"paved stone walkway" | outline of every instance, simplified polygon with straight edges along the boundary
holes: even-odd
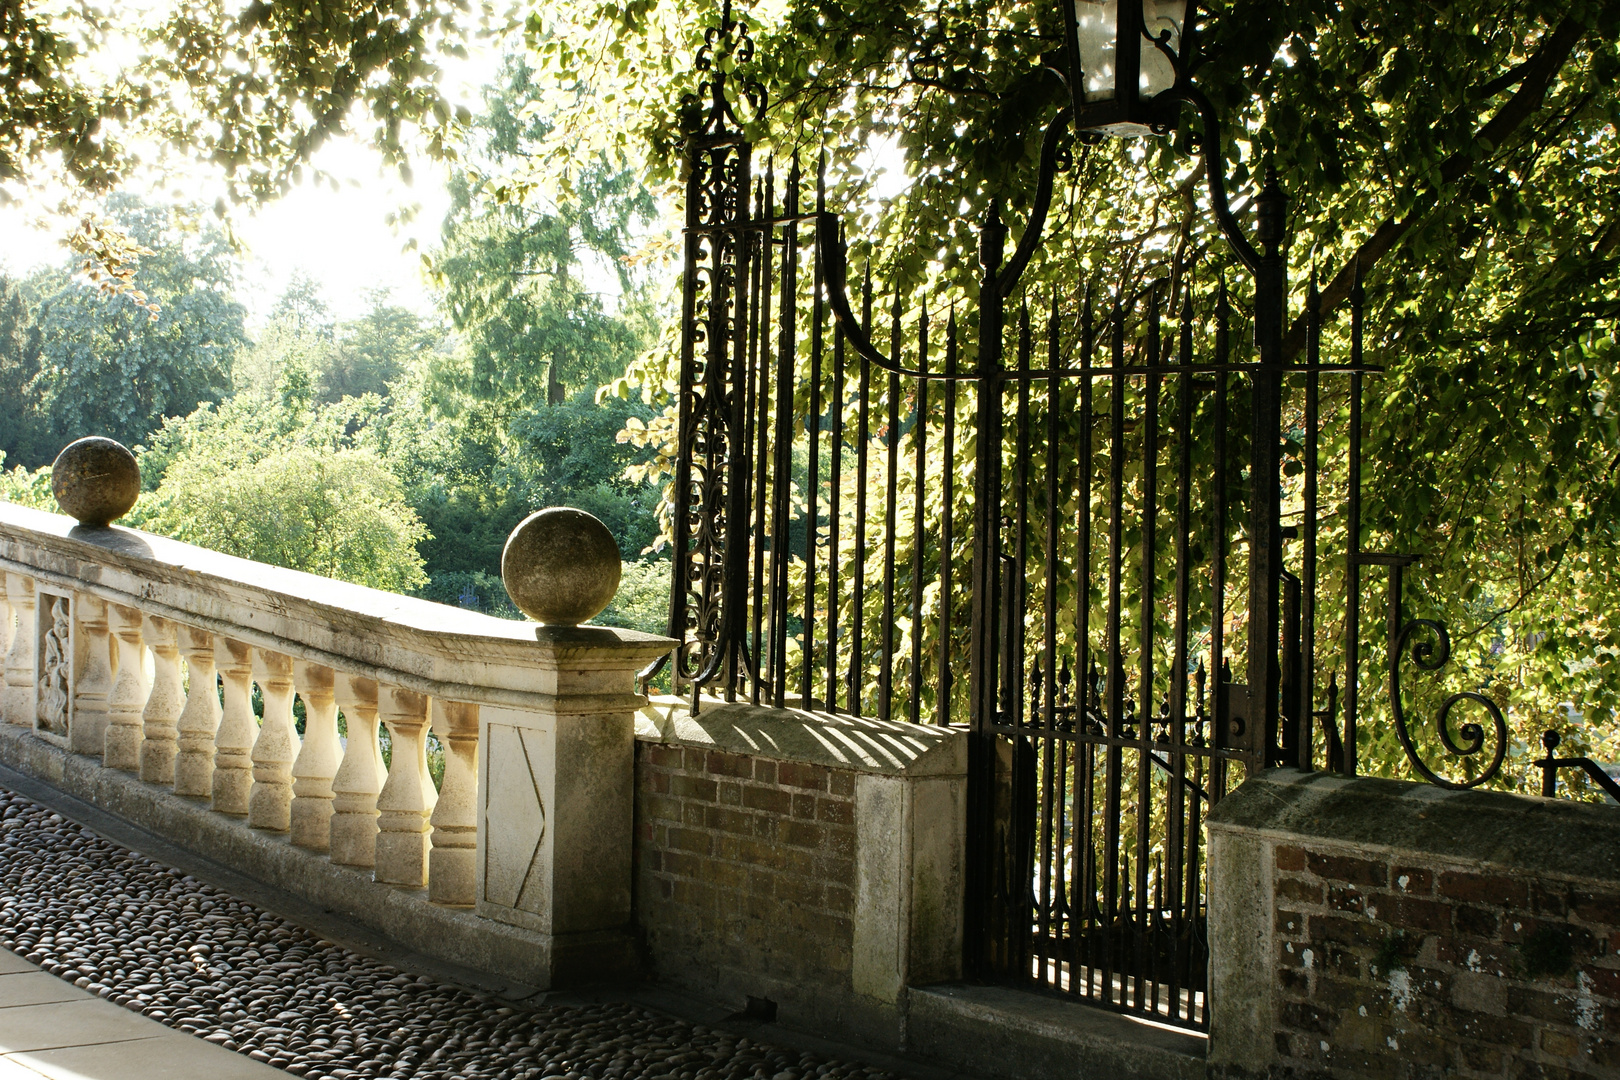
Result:
[[[156,1080],[278,1080],[285,1073],[116,1005],[48,973],[7,950],[0,950],[0,1080]]]
[[[357,953],[184,873],[117,845],[8,789],[0,788],[0,945],[9,950],[15,998],[0,999],[0,1067],[29,1072],[0,1073],[0,1080],[37,1080],[37,1074],[112,1080],[224,1080],[271,1075],[258,1062],[309,1078],[453,1080],[896,1080],[894,1072],[759,1042],[622,1001],[527,1004],[406,971]]]

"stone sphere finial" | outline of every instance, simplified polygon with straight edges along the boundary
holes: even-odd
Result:
[[[501,574],[508,594],[519,609],[542,624],[573,627],[599,614],[614,598],[621,580],[622,564],[617,542],[604,524],[593,515],[573,508],[559,507],[541,510],[524,519],[511,533],[502,553]]]
[[[51,482],[53,495],[62,510],[86,527],[105,527],[134,507],[141,490],[141,476],[135,457],[126,447],[111,438],[92,436],[77,440],[63,449],[53,464]]]

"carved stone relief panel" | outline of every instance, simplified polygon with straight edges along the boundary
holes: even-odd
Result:
[[[36,711],[34,729],[40,734],[65,745],[68,738],[73,688],[74,624],[71,596],[37,587],[36,627]]]

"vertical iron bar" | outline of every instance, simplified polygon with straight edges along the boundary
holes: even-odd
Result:
[[[926,538],[925,524],[926,432],[928,421],[928,368],[929,326],[926,302],[920,314],[918,333],[918,370],[921,374],[917,380],[914,431],[915,448],[913,529],[912,546],[910,634],[911,638],[909,720],[914,723],[921,723],[923,579]]]
[[[843,326],[835,322],[833,329],[834,403],[832,418],[829,494],[829,554],[827,626],[827,686],[826,695],[828,712],[838,712],[839,586],[845,564],[841,552],[841,516],[843,437],[843,417],[846,399]]]
[[[1364,295],[1359,258],[1356,265],[1351,301],[1350,396],[1347,502],[1346,604],[1344,653],[1346,669],[1343,750],[1344,774],[1355,776],[1358,768],[1359,631],[1361,566],[1362,380],[1363,317]]]
[[[774,251],[769,231],[761,233],[761,282],[756,310],[759,314],[757,357],[758,406],[756,458],[753,595],[752,626],[752,653],[755,663],[750,696],[752,704],[760,705],[765,681],[769,676],[766,638],[769,628],[765,623],[768,593],[765,577],[765,539],[768,534],[768,516],[767,481],[769,458],[767,454],[770,412],[770,350],[768,328],[770,294],[774,280]],[[765,192],[760,215],[765,222],[775,218],[774,162],[768,167]]]
[[[940,555],[939,560],[940,601],[939,662],[937,673],[940,701],[936,715],[939,725],[950,725],[954,682],[951,658],[953,591],[955,437],[955,416],[957,404],[957,327],[954,306],[947,325],[945,401]]]
[[[1057,297],[1053,293],[1047,328],[1047,370],[1045,412],[1045,473],[1044,614],[1042,634],[1043,691],[1040,744],[1043,759],[1041,856],[1040,932],[1043,974],[1056,964],[1058,954],[1053,947],[1053,913],[1056,891],[1061,889],[1061,865],[1054,865],[1054,852],[1061,853],[1061,837],[1053,833],[1061,830],[1061,787],[1065,778],[1057,771],[1056,752],[1061,743],[1056,736],[1055,713],[1057,689],[1057,646],[1058,478],[1060,458],[1058,451],[1058,400],[1060,385],[1056,370],[1061,366]]]
[[[1224,636],[1227,580],[1227,547],[1229,531],[1228,466],[1229,391],[1231,377],[1228,371],[1230,306],[1224,276],[1218,283],[1215,341],[1216,389],[1214,416],[1213,521],[1211,591],[1211,662],[1209,677],[1212,687],[1212,731],[1209,743],[1213,748],[1226,745],[1229,729],[1229,699]],[[1211,797],[1213,802],[1224,793],[1227,769],[1226,758],[1214,758],[1211,762]]]
[[[1305,395],[1305,446],[1301,569],[1300,662],[1297,752],[1299,769],[1307,772],[1313,769],[1316,609],[1318,529],[1319,413],[1321,313],[1316,272],[1313,267],[1307,302],[1307,329],[1308,341]]]
[[[1181,908],[1185,812],[1187,682],[1189,657],[1190,556],[1189,543],[1191,516],[1194,373],[1192,339],[1193,313],[1190,287],[1184,294],[1180,323],[1179,347],[1177,496],[1175,544],[1174,654],[1171,687],[1169,756],[1171,767],[1165,848],[1167,879],[1164,888],[1171,901],[1170,948],[1173,959],[1166,982],[1172,1017],[1179,1017],[1183,967],[1186,963],[1182,938],[1187,929]]]
[[[865,670],[863,653],[866,551],[866,513],[867,509],[871,366],[864,353],[861,358],[858,394],[856,503],[855,522],[854,581],[852,587],[851,658],[848,675],[849,685],[847,696],[850,712],[858,716],[864,714],[864,682]],[[871,325],[872,287],[869,263],[863,286],[863,330],[869,337]]]
[[[899,420],[899,376],[891,371],[888,377],[886,451],[887,474],[885,505],[883,619],[880,630],[882,646],[879,676],[879,719],[892,719],[896,636],[895,625],[896,556],[898,514],[897,495],[898,464],[900,451]],[[896,288],[891,318],[890,359],[897,368],[901,361],[901,296]]]
[[[1095,342],[1091,293],[1088,285],[1081,310],[1081,373],[1079,391],[1080,441],[1075,590],[1076,596],[1076,663],[1075,730],[1089,735],[1092,710],[1096,707],[1091,676],[1092,658],[1090,641],[1091,589],[1091,529],[1093,473],[1093,387],[1091,369]],[[1073,814],[1076,836],[1073,844],[1071,906],[1077,907],[1078,930],[1071,933],[1071,992],[1079,979],[1082,994],[1088,993],[1094,960],[1090,946],[1096,917],[1094,827],[1094,743],[1082,742],[1076,746],[1075,808]]]
[[[976,389],[975,462],[973,504],[972,654],[970,668],[970,720],[967,863],[971,875],[965,895],[966,973],[970,978],[1003,973],[998,942],[1005,932],[991,906],[992,883],[987,872],[993,858],[995,838],[990,827],[996,804],[996,746],[997,676],[1000,559],[998,519],[1001,494],[1001,370],[1003,351],[1004,300],[999,279],[1007,231],[995,201],[981,232],[980,259],[982,273],[979,308],[978,385]]]
[[[1105,650],[1107,707],[1105,732],[1115,738],[1123,737],[1125,685],[1121,636],[1121,579],[1123,564],[1123,545],[1125,384],[1124,311],[1118,298],[1113,307],[1109,483],[1109,568],[1107,624]],[[1116,744],[1106,750],[1104,859],[1105,925],[1102,977],[1106,1002],[1123,1004],[1123,977],[1118,999],[1112,984],[1116,970],[1123,976],[1118,946],[1123,943],[1120,904],[1122,784],[1123,750]]]
[[[805,581],[801,639],[801,708],[812,708],[814,663],[816,594],[819,522],[820,458],[820,431],[822,404],[822,357],[824,333],[824,309],[822,301],[824,279],[819,240],[820,231],[816,229],[812,294],[812,330],[810,352],[810,399],[806,422],[807,435],[806,530],[803,552]],[[817,212],[824,209],[826,156],[824,151],[818,165],[816,199]],[[828,575],[829,581],[837,572],[836,563],[829,561]]]
[[[771,599],[770,617],[772,658],[770,686],[773,707],[784,707],[788,678],[787,647],[789,604],[791,477],[795,371],[797,366],[797,312],[798,225],[800,170],[796,156],[788,176],[783,209],[788,223],[784,228],[780,297],[779,346],[777,358],[776,399],[776,430],[774,452]]]
[[[1015,428],[1012,540],[1014,555],[1004,562],[1008,577],[1002,600],[1006,621],[1003,631],[1003,696],[1014,729],[1011,795],[1012,818],[1009,829],[1015,854],[1008,898],[1013,936],[1011,955],[1024,980],[1030,976],[1033,923],[1030,910],[1035,888],[1033,869],[1025,860],[1034,856],[1038,791],[1032,790],[1036,780],[1031,737],[1026,733],[1028,700],[1024,692],[1027,658],[1025,619],[1028,555],[1028,511],[1030,468],[1030,371],[1032,344],[1028,299],[1020,304],[1017,331],[1017,358],[1018,380]],[[1024,762],[1030,761],[1027,777]]]
[[[1142,493],[1140,575],[1140,674],[1137,776],[1135,897],[1138,906],[1134,944],[1135,1006],[1142,1008],[1156,991],[1156,979],[1152,979],[1148,917],[1151,895],[1148,878],[1151,837],[1153,719],[1156,715],[1154,666],[1157,593],[1157,463],[1159,444],[1159,398],[1162,376],[1155,370],[1160,360],[1161,337],[1159,289],[1150,289],[1145,356],[1149,371],[1143,381],[1143,432],[1141,470]]]

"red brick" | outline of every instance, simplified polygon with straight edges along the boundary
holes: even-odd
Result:
[[[1303,939],[1306,926],[1306,918],[1302,913],[1286,909],[1279,908],[1274,911],[1274,929],[1281,933],[1289,935],[1296,940]]]
[[[742,786],[735,782],[723,781],[719,783],[719,798],[721,803],[732,806],[742,805]]]
[[[850,889],[832,885],[828,885],[825,890],[825,902],[828,909],[834,912],[847,915],[853,913],[854,895]]]
[[[1444,902],[1411,897],[1380,898],[1376,906],[1378,918],[1394,926],[1419,930],[1439,932],[1450,931],[1452,923],[1452,907]]]
[[[1536,1020],[1574,1026],[1574,999],[1560,994],[1549,993],[1540,990],[1509,987],[1508,993],[1508,1012],[1515,1016]]]
[[[1502,977],[1512,974],[1518,967],[1517,951],[1495,943],[1475,941],[1471,942],[1450,938],[1441,938],[1436,945],[1436,958],[1441,962],[1456,967]]]
[[[1572,897],[1574,911],[1582,920],[1612,928],[1620,926],[1620,895],[1612,893],[1599,893],[1577,892]]]
[[[844,799],[819,799],[817,803],[817,811],[816,816],[818,820],[841,825],[854,826],[854,808],[852,802]]]
[[[1528,899],[1528,886],[1524,881],[1503,875],[1489,875],[1459,872],[1443,872],[1438,885],[1440,895],[1453,900],[1501,906],[1524,907]]]
[[[1371,946],[1376,948],[1384,942],[1384,932],[1367,920],[1340,916],[1312,916],[1310,920],[1309,935],[1310,940],[1352,946]]]
[[[805,794],[793,794],[792,799],[792,817],[799,819],[814,819],[816,799],[815,795]]]
[[[1326,893],[1326,906],[1332,910],[1356,913],[1362,913],[1366,907],[1362,894],[1354,887],[1344,887],[1336,886],[1327,888]]]
[[[855,774],[845,771],[832,771],[829,775],[829,793],[836,796],[852,797],[855,792]]]
[[[711,863],[699,855],[678,851],[666,851],[661,853],[662,868],[664,873],[681,877],[702,878]]]
[[[1584,966],[1581,970],[1590,981],[1591,992],[1595,995],[1620,1002],[1620,971],[1604,967]]]
[[[708,806],[706,810],[704,823],[707,828],[732,833],[746,835],[756,835],[757,816],[740,811],[718,806]]]
[[[662,794],[670,792],[671,777],[669,773],[661,771],[653,771],[649,778],[650,782],[649,786],[651,791]]]
[[[679,747],[671,746],[660,746],[655,743],[651,745],[644,746],[641,759],[643,764],[662,769],[677,769],[681,767],[681,752]]]
[[[855,852],[855,833],[853,828],[829,825],[826,829],[826,849],[830,854],[853,859]]]
[[[671,792],[678,797],[705,802],[718,802],[718,785],[716,781],[702,777],[678,775],[672,778]]]
[[[1433,891],[1434,875],[1432,871],[1423,868],[1402,866],[1395,868],[1392,874],[1391,887],[1409,894],[1426,895]]]
[[[828,784],[828,770],[820,766],[789,762],[778,763],[777,772],[778,782],[783,786],[826,791]]]
[[[1288,846],[1276,848],[1275,855],[1275,864],[1277,869],[1283,871],[1301,871],[1305,869],[1306,863],[1306,854],[1302,848]]]
[[[706,756],[705,771],[712,775],[747,778],[753,778],[753,759],[746,756],[711,750]]]
[[[754,779],[758,782],[765,784],[773,785],[777,784],[777,763],[771,760],[761,759],[754,759]]]
[[[707,833],[685,828],[670,828],[669,833],[668,848],[676,850],[708,855],[712,849],[712,839]]]
[[[676,822],[680,822],[682,804],[679,800],[655,794],[647,797],[644,801],[644,816],[649,819]]]
[[[1380,862],[1344,856],[1332,856],[1314,852],[1307,852],[1307,865],[1311,872],[1322,878],[1358,885],[1382,887],[1388,883],[1387,866]]]
[[[1464,935],[1494,940],[1502,931],[1501,919],[1494,910],[1466,905],[1457,906],[1454,913],[1456,930]]]
[[[808,822],[791,820],[782,822],[779,833],[782,842],[794,846],[808,848],[818,848],[824,843],[825,835],[822,828]]]
[[[1533,911],[1539,915],[1563,918],[1568,914],[1570,903],[1570,890],[1567,886],[1538,881],[1533,881],[1531,885],[1531,906]]]
[[[791,797],[789,793],[774,788],[748,787],[743,791],[743,805],[758,810],[764,811],[784,817],[788,816],[791,810]]]
[[[704,750],[693,748],[686,748],[683,752],[683,768],[688,771],[701,773],[705,769],[707,754]]]

